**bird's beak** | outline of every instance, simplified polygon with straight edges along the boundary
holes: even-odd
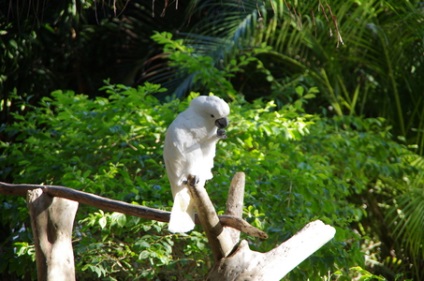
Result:
[[[220,129],[224,128],[228,126],[228,119],[225,117],[218,119],[215,121],[215,125]]]

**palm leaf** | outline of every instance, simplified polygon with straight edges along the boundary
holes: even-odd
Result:
[[[409,256],[414,267],[415,276],[419,281],[424,277],[423,272],[420,272],[419,268],[424,258],[424,188],[422,184],[422,179],[419,179],[420,184],[416,185],[406,192],[394,199],[396,203],[389,213],[388,216],[393,235],[399,246],[398,256],[401,256],[402,248],[405,256]]]
[[[237,56],[250,41],[246,38],[251,38],[254,34],[254,30],[258,20],[259,15],[255,1],[237,2],[204,1],[200,3],[193,4],[190,9],[193,14],[200,13],[208,13],[209,15],[201,20],[190,28],[190,32],[181,32],[177,35],[184,38],[186,45],[194,49],[194,56],[202,55],[212,57],[217,68],[230,59]],[[168,94],[172,94],[178,97],[182,97],[187,94],[190,90],[198,90],[202,88],[201,83],[195,83],[196,79],[196,73],[186,73],[183,69],[174,70],[166,66],[169,73],[167,80],[162,83],[169,90]],[[158,81],[157,77],[150,72],[146,72],[146,76],[151,76],[154,81]],[[156,70],[160,73],[166,72],[165,67],[162,71]]]
[[[194,55],[207,55],[214,59],[216,68],[220,68],[232,59],[236,59],[247,51],[266,44],[268,48],[258,51],[257,56],[274,80],[267,91],[269,96],[283,103],[293,95],[293,84],[302,84],[306,87],[318,86],[321,91],[315,104],[332,107],[337,114],[350,114],[386,117],[394,127],[394,134],[410,137],[412,141],[421,144],[420,150],[424,152],[424,124],[422,110],[424,103],[424,55],[424,45],[422,39],[424,35],[424,16],[417,6],[417,2],[405,1],[321,1],[317,0],[304,2],[286,1],[267,1],[261,2],[249,0],[224,2],[213,0],[195,2],[191,16],[200,15],[201,19],[191,28],[180,34],[195,51]],[[182,74],[180,70],[173,70],[175,77],[169,76],[174,86],[173,92],[178,87],[178,95],[182,96],[190,90],[202,88],[201,84],[194,85],[189,82],[197,79],[182,79],[184,75],[197,75],[193,73]],[[184,85],[178,86],[179,81],[185,81]],[[258,77],[252,73],[250,77]]]

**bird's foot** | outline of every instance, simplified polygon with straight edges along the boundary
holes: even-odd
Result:
[[[185,185],[189,185],[193,187],[197,185],[198,184],[200,180],[198,176],[189,175],[187,179],[183,182]]]
[[[217,136],[221,139],[225,139],[227,138],[226,131],[223,129],[218,129],[217,132]]]

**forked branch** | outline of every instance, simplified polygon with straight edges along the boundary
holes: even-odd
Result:
[[[244,240],[239,243],[239,233],[232,229],[225,228],[219,220],[215,210],[204,187],[197,185],[194,177],[189,177],[188,186],[193,201],[196,207],[200,222],[205,232],[214,255],[215,259],[215,264],[206,280],[215,281],[245,280],[266,281],[279,280],[292,270],[299,264],[333,238],[335,234],[335,229],[318,220],[310,223],[291,238],[268,252],[262,253],[250,250],[247,241]],[[241,219],[243,203],[244,189],[244,173],[237,173],[232,181],[229,194],[226,213]]]

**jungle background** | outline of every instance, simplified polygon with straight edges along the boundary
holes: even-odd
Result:
[[[269,240],[246,238],[254,250],[267,251],[290,237],[311,220],[320,219],[336,228],[336,237],[288,275],[286,280],[424,280],[424,275],[424,64],[424,3],[419,1],[394,0],[302,1],[248,0],[226,1],[207,0],[203,1],[76,0],[68,1],[33,0],[1,1],[0,6],[0,179],[6,182],[62,185],[115,199],[167,210],[173,205],[162,159],[162,145],[166,128],[195,95],[213,93],[229,102],[232,111],[226,140],[218,144],[213,178],[206,187],[217,210],[223,210],[231,177],[239,170],[247,173],[244,218],[270,235]],[[166,224],[99,210],[81,205],[75,221],[73,242],[78,280],[202,280],[211,266],[210,251],[200,227],[186,236],[168,233]],[[0,280],[35,280],[35,256],[25,198],[0,195]]]

